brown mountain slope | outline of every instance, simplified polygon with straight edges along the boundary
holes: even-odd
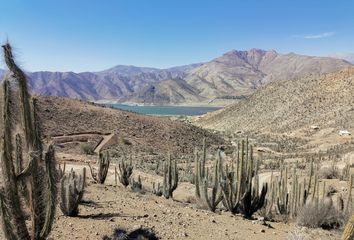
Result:
[[[349,68],[334,73],[319,75],[314,75],[295,80],[273,82],[259,90],[245,100],[214,113],[208,114],[198,120],[197,124],[204,127],[234,132],[238,130],[258,132],[289,132],[301,129],[309,129],[311,125],[317,125],[321,128],[329,128],[333,131],[338,131],[342,129],[354,130],[354,68]]]
[[[109,108],[102,107],[97,105],[81,101],[55,97],[39,97],[39,114],[42,121],[42,130],[44,136],[73,135],[85,135],[85,133],[97,133],[101,136],[107,134],[116,133],[115,142],[121,144],[124,138],[128,144],[124,144],[132,151],[152,151],[158,153],[177,152],[181,154],[186,153],[192,153],[195,147],[200,145],[204,136],[206,136],[209,143],[213,145],[221,145],[225,142],[219,137],[195,126],[178,121],[174,121],[166,118],[147,116]]]
[[[174,80],[170,79],[166,80],[152,84],[150,84],[128,97],[123,100],[132,102],[143,103],[168,104],[172,103],[176,104],[188,102],[200,102],[206,99],[199,96],[197,91],[191,86],[181,79],[176,79]]]
[[[287,54],[280,54],[274,51],[266,51],[258,49],[252,49],[248,51],[233,51],[226,53],[222,56],[200,66],[190,71],[186,78],[186,82],[193,86],[200,91],[200,96],[208,98],[212,98],[224,96],[236,96],[249,94],[259,87],[272,81],[290,79],[304,76],[310,74],[318,74],[331,72],[348,67],[353,65],[343,60],[323,57],[317,57],[298,55],[293,53]]]

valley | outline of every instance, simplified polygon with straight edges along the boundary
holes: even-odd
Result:
[[[253,49],[249,51],[232,51],[209,63],[161,71],[149,68],[119,67],[119,74],[112,69],[103,74],[107,80],[109,74],[130,78],[132,73],[140,82],[139,93],[120,98],[131,105],[123,105],[114,97],[98,101],[90,94],[100,88],[88,84],[87,76],[93,77],[95,85],[99,83],[98,74],[85,73],[75,80],[75,86],[86,86],[88,90],[73,90],[66,85],[75,74],[57,74],[66,78],[59,86],[48,83],[49,77],[34,80],[35,73],[24,74],[14,63],[7,65],[13,74],[5,77],[0,94],[1,116],[0,124],[3,136],[1,165],[2,171],[13,183],[2,180],[1,185],[6,194],[0,194],[3,228],[0,238],[9,238],[9,234],[20,234],[4,216],[23,223],[27,232],[34,232],[35,228],[29,227],[36,215],[24,215],[42,209],[38,216],[54,224],[46,239],[116,239],[118,232],[135,231],[144,234],[151,233],[161,239],[339,239],[352,213],[354,151],[353,98],[354,68],[344,60],[287,55]],[[36,196],[26,188],[21,179],[26,179],[28,186],[36,186],[45,208],[32,208],[25,205],[30,201],[36,205]],[[23,218],[17,218],[11,207],[16,199],[22,200]],[[35,92],[41,81],[48,91],[29,95],[26,88],[27,78],[29,88]],[[224,74],[231,80],[231,73],[244,81],[233,80],[233,86],[225,82],[226,77],[214,77]],[[144,74],[152,78],[153,86],[141,81]],[[179,75],[178,80],[162,80],[165,73],[170,77]],[[10,54],[5,53],[7,63],[13,61]],[[54,192],[41,181],[57,188]],[[66,90],[65,96],[60,96],[59,89]],[[286,66],[279,64],[284,57],[287,62]],[[212,65],[213,71],[206,70],[206,65]],[[117,94],[112,85],[108,89]],[[11,190],[17,193],[12,199]],[[228,104],[216,104],[228,100]],[[6,44],[4,50],[12,49]],[[28,201],[26,194],[33,196]],[[40,180],[33,181],[36,175]]]

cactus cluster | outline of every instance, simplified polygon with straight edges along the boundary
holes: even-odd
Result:
[[[71,169],[70,173],[65,175],[61,178],[60,185],[61,193],[60,191],[61,200],[60,204],[60,208],[64,215],[69,216],[77,216],[79,212],[78,207],[82,200],[84,192],[86,176],[86,168],[83,168],[83,172],[82,175],[77,175],[73,169]]]
[[[14,61],[10,44],[7,43],[2,46],[4,51],[5,61],[11,73],[11,78],[15,80],[18,86],[18,91],[13,91],[9,78],[5,77],[3,84],[3,129],[1,135],[1,149],[0,162],[2,170],[2,176],[4,184],[0,192],[0,201],[1,221],[4,234],[6,239],[37,240],[46,239],[50,232],[53,224],[55,212],[57,191],[56,182],[56,170],[54,148],[49,144],[47,152],[43,155],[43,146],[40,138],[39,121],[36,110],[37,106],[36,99],[30,97],[28,90],[26,77],[23,71],[18,67]],[[26,225],[27,211],[29,214],[30,226]],[[20,109],[20,113],[16,113],[16,109]],[[17,147],[12,146],[14,141]],[[20,140],[23,135],[24,141]],[[20,114],[20,119],[16,116]],[[16,133],[14,129],[19,130]],[[15,151],[15,157],[12,155]]]
[[[152,192],[156,195],[158,196],[162,196],[162,195],[167,199],[171,198],[173,197],[173,193],[176,189],[178,185],[179,177],[178,171],[177,162],[176,160],[172,161],[171,155],[169,153],[167,161],[164,162],[163,175],[163,184],[158,183],[157,186],[154,182],[152,188],[153,188]]]
[[[110,164],[110,156],[108,151],[104,153],[100,152],[99,155],[98,167],[98,171],[96,174],[90,164],[88,162],[88,165],[90,169],[91,175],[95,182],[102,184],[104,184],[105,181],[107,176]]]
[[[222,161],[221,152],[222,151],[218,150],[216,159],[214,163],[213,172],[213,176],[209,177],[209,169],[206,168],[206,153],[205,140],[203,140],[202,160],[196,157],[195,168],[195,176],[196,198],[201,199],[207,206],[210,211],[215,211],[219,203],[222,202],[225,208],[232,213],[241,213],[244,217],[249,218],[265,204],[265,199],[268,187],[265,184],[262,188],[261,192],[259,192],[258,169],[257,161],[255,161],[252,154],[253,150],[247,140],[242,142],[238,145],[236,163],[233,159],[230,166],[226,164],[224,168]],[[211,191],[208,189],[211,187]]]
[[[132,160],[131,158],[129,162],[127,162],[124,156],[121,160],[121,161],[119,164],[119,179],[120,183],[122,183],[125,187],[129,185],[130,181],[130,178],[133,172],[133,167]]]

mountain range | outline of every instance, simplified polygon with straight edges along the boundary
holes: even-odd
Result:
[[[84,72],[80,73],[68,72],[50,72],[44,71],[27,73],[30,87],[36,94],[52,96],[59,96],[92,101],[103,100],[114,100],[122,102],[131,102],[151,104],[174,104],[207,103],[215,99],[231,99],[249,95],[262,86],[274,81],[298,78],[311,74],[319,74],[333,72],[353,65],[345,60],[328,57],[317,57],[300,55],[292,53],[286,54],[280,54],[273,50],[269,51],[257,49],[253,49],[246,51],[238,51],[234,50],[208,62],[163,69],[129,66],[119,65],[101,72]],[[0,71],[1,76],[4,71]]]

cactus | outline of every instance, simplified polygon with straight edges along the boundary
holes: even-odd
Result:
[[[10,44],[2,45],[4,51],[5,61],[13,77],[16,81],[18,85],[19,102],[15,100],[16,93],[11,91],[10,81],[6,78],[3,82],[3,128],[1,139],[1,154],[0,161],[4,186],[0,193],[0,208],[3,231],[6,239],[37,240],[42,240],[46,239],[51,230],[54,219],[57,189],[56,188],[56,172],[55,165],[54,148],[50,145],[43,157],[43,149],[40,137],[39,122],[36,110],[37,106],[36,99],[30,97],[28,90],[26,77],[23,71],[18,67],[14,61]],[[19,193],[19,189],[24,181],[28,187],[28,199],[23,199]],[[13,131],[16,125],[21,125],[20,134],[24,136],[24,146],[22,146],[22,142],[18,139],[17,134]],[[30,218],[31,226],[27,227],[25,211],[30,213]],[[16,104],[19,106],[21,119],[18,123],[16,113]],[[23,153],[28,160],[24,169],[22,169]],[[13,149],[16,153],[16,159],[13,158]],[[14,149],[12,143],[16,141],[16,149]],[[21,204],[22,199],[27,204]]]
[[[59,163],[58,167],[59,165],[58,172],[58,179],[62,179],[62,178],[65,174],[66,168],[66,164],[64,161],[63,167],[63,169]]]
[[[277,185],[278,190],[277,205],[278,213],[284,215],[285,215],[289,214],[290,210],[289,201],[289,196],[287,184],[287,180],[288,176],[287,177],[288,169],[286,166],[284,174],[284,164],[280,164],[282,165],[282,167],[280,171],[280,176],[278,182],[278,187]]]
[[[350,176],[350,163],[346,162],[345,166],[342,170],[342,175],[340,177],[341,180],[348,180]]]
[[[129,185],[130,181],[130,177],[133,171],[132,159],[131,161],[131,158],[129,163],[126,162],[126,161],[124,157],[121,159],[121,163],[119,165],[119,180],[125,187]]]
[[[267,192],[268,188],[268,184],[267,183],[263,185],[260,195],[259,193],[258,195],[258,189],[252,188],[252,183],[250,186],[247,190],[246,192],[241,199],[238,205],[239,212],[242,213],[245,218],[250,219],[254,213],[263,207],[265,203],[265,199]]]
[[[68,175],[64,175],[61,180],[60,184],[61,190],[61,197],[60,208],[64,215],[69,216],[77,216],[79,212],[78,207],[83,197],[85,185],[86,175],[86,168],[83,168],[83,172],[82,175],[76,175],[72,168],[70,172]]]
[[[98,168],[98,172],[96,173],[94,173],[94,171],[90,164],[88,162],[88,165],[90,169],[91,175],[95,182],[102,184],[104,184],[105,181],[108,173],[110,163],[110,159],[109,152],[106,152],[106,154],[103,154],[101,151],[99,154]]]
[[[171,155],[169,155],[168,160],[168,161],[164,163],[164,167],[163,186],[163,194],[166,199],[171,198],[173,197],[173,193],[176,188],[177,188],[178,184],[178,173],[177,162],[175,159],[173,164],[171,159]]]
[[[230,172],[227,164],[225,170],[225,175],[222,176],[221,187],[223,195],[223,203],[226,209],[233,213],[237,213],[239,204],[241,197],[245,194],[248,184],[252,181],[252,177],[255,172],[253,166],[253,150],[252,146],[245,146],[245,141],[243,140],[238,146],[236,165],[236,171],[233,161],[231,166],[231,170]],[[249,158],[249,162],[246,166],[245,155],[247,160]],[[246,141],[246,145],[248,145],[248,141]],[[241,154],[241,159],[239,158]],[[255,187],[258,189],[258,186]],[[250,153],[247,152],[250,151]]]
[[[139,174],[138,179],[139,180],[135,181],[134,178],[131,178],[130,182],[130,186],[133,191],[136,192],[141,192],[143,187],[142,188],[142,183],[140,175]]]
[[[195,179],[194,178],[195,188],[195,194],[197,198],[200,198],[201,196],[200,191],[201,193],[201,186],[200,179],[204,179],[205,178],[205,174],[206,152],[206,138],[203,138],[202,153],[202,159],[203,160],[199,161],[199,155],[197,151],[195,153],[195,157],[194,161],[195,161],[194,171],[195,171],[194,175]]]
[[[163,189],[161,185],[160,184],[159,182],[157,185],[158,186],[155,186],[155,182],[153,182],[152,190],[153,194],[155,194],[157,196],[162,196],[163,193]]]
[[[352,175],[349,176],[348,187],[348,192],[347,199],[345,207],[345,209],[344,209],[346,214],[348,214],[351,209],[352,205],[352,196],[351,196],[353,185],[353,178],[354,176]]]
[[[219,150],[217,154],[218,156],[214,164],[214,174],[212,180],[212,184],[211,182],[212,188],[211,195],[209,195],[209,190],[208,192],[209,184],[209,171],[207,170],[205,174],[204,178],[200,178],[199,180],[202,184],[201,183],[202,193],[202,198],[205,203],[210,211],[215,212],[216,208],[218,205],[223,199],[223,193],[222,193],[219,181],[222,176],[222,159]],[[201,162],[203,163],[199,165],[198,171],[200,173],[196,175],[202,176],[203,171],[201,167],[206,163]]]
[[[343,232],[342,237],[341,235],[341,240],[350,240],[354,239],[354,213],[348,221]]]
[[[242,197],[237,204],[237,209],[245,218],[250,219],[255,212],[259,210],[264,207],[267,192],[268,190],[268,184],[263,184],[262,189],[260,194],[259,189],[258,166],[258,160],[254,161],[253,156],[253,148],[248,143],[248,138],[246,144],[246,159],[247,165],[245,174],[247,174],[245,177],[245,184],[242,184],[240,190],[245,189],[245,192],[241,192]],[[253,184],[252,177],[254,180],[254,187]]]

